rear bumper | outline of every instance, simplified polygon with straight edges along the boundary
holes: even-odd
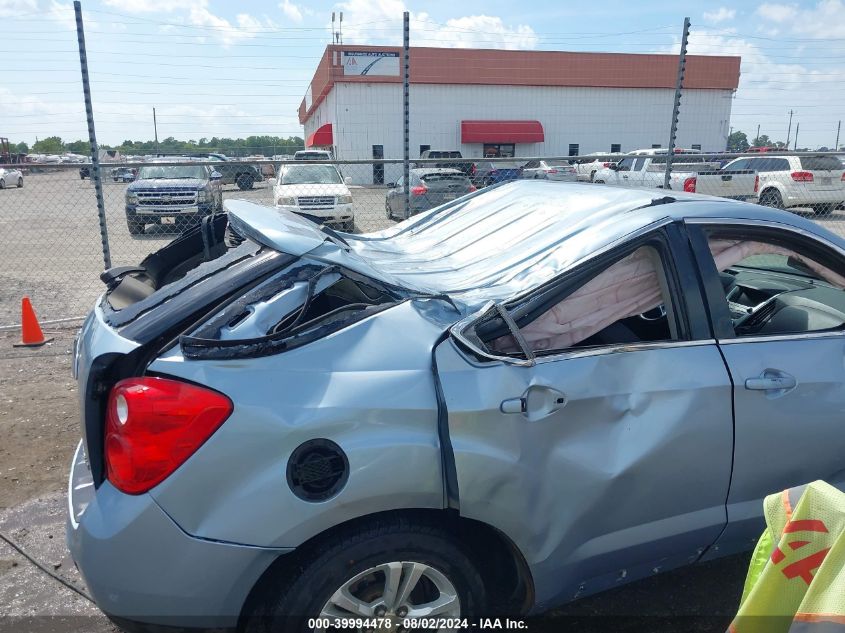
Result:
[[[804,191],[787,191],[784,197],[784,203],[788,206],[807,206],[817,204],[837,203],[845,201],[845,189],[837,189],[816,191],[808,188]]]
[[[247,597],[261,575],[278,556],[291,550],[260,548],[203,540],[188,535],[162,510],[148,494],[134,496],[121,493],[105,481],[93,496],[78,520],[68,516],[67,529],[68,547],[98,607],[115,620],[147,625],[192,628],[234,628]],[[75,462],[74,468],[86,467]],[[75,507],[71,497],[70,508]]]

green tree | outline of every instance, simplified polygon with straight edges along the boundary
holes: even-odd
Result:
[[[774,145],[774,144],[767,135],[763,134],[753,140],[752,145],[758,147],[770,147]]]
[[[24,142],[20,142],[13,146],[13,150],[17,153],[28,153],[29,151],[29,146]]]
[[[52,136],[40,140],[35,143],[32,148],[32,153],[47,154],[61,154],[64,150],[64,145],[62,139],[57,136]]]
[[[88,141],[80,140],[75,141],[71,142],[65,144],[65,150],[69,152],[80,154],[88,154],[90,150],[90,146]]]
[[[732,133],[728,138],[727,147],[727,151],[732,152],[745,152],[749,147],[747,136],[744,132],[738,131]]]

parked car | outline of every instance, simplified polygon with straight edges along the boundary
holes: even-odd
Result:
[[[183,164],[162,164],[150,163],[139,168],[136,180],[127,187],[125,195],[125,210],[128,229],[131,235],[144,234],[148,224],[167,226],[187,227],[198,223],[204,217],[222,211],[222,199],[221,174],[208,165],[198,161],[187,161]]]
[[[338,226],[345,230],[353,231],[355,215],[352,196],[348,186],[352,178],[343,178],[337,168],[333,164],[301,165],[288,165],[280,166],[274,191],[274,199],[277,210],[301,214],[318,223]]]
[[[753,170],[734,169],[727,166],[720,169],[719,163],[714,161],[705,161],[697,150],[676,150],[670,175],[669,188],[674,191],[694,192],[741,200],[755,200],[758,192],[759,180]],[[594,182],[600,184],[609,184],[627,187],[664,188],[664,177],[667,159],[667,149],[649,149],[632,152],[620,161],[605,169],[601,169],[595,174]]]
[[[588,154],[578,158],[575,162],[576,169],[578,176],[578,180],[592,182],[594,179],[596,172],[602,169],[610,168],[612,164],[623,158],[626,154],[619,152],[599,153]],[[607,160],[607,155],[613,158],[618,157],[618,160]],[[591,158],[595,156],[599,156],[602,158]]]
[[[385,204],[386,214],[389,219],[396,217],[406,219],[411,216],[457,198],[471,192],[476,191],[475,187],[464,173],[457,169],[437,168],[417,168],[409,170],[409,197],[410,209],[406,208],[404,175],[395,183],[389,183]]]
[[[576,168],[569,164],[564,164],[558,163],[552,164],[543,160],[533,160],[524,164],[522,168],[522,178],[533,179],[543,179],[570,182],[578,180]]]
[[[461,152],[457,150],[430,150],[425,150],[420,153],[420,159],[433,159],[443,161],[441,162],[434,162],[416,163],[414,167],[421,168],[439,168],[458,169],[471,179],[475,177],[476,165],[471,161],[464,160]]]
[[[114,182],[131,182],[135,180],[137,173],[137,169],[128,167],[117,167],[110,170],[110,174]]]
[[[24,181],[22,172],[18,169],[0,167],[0,189],[4,189],[7,187],[15,186],[19,188],[23,187]]]
[[[183,156],[191,158],[203,158],[213,161],[228,164],[217,164],[212,168],[221,174],[221,185],[227,185],[234,184],[241,190],[249,190],[253,188],[255,182],[263,182],[264,178],[261,169],[257,165],[244,162],[237,158],[231,158],[223,154],[217,153],[190,153]]]
[[[737,158],[726,165],[725,169],[757,171],[759,178],[759,204],[777,208],[808,207],[818,214],[828,213],[845,201],[845,171],[841,162],[834,156],[763,156],[750,158]]]
[[[326,150],[299,150],[294,153],[293,160],[332,160],[333,158],[331,152]]]
[[[484,187],[499,183],[521,178],[522,174],[522,164],[516,162],[504,161],[500,162],[486,161],[477,162],[473,181],[477,186]]]
[[[521,180],[435,208],[377,234],[338,236],[292,213],[232,199],[204,234],[196,228],[133,267],[105,271],[106,287],[75,342],[72,365],[80,394],[82,436],[70,472],[67,539],[71,553],[98,607],[124,624],[260,629],[275,617],[281,631],[325,630],[359,618],[388,618],[395,628],[406,619],[535,612],[672,568],[751,549],[764,526],[763,497],[817,478],[845,488],[842,337],[845,318],[845,239],[800,216],[735,201],[672,192]]]

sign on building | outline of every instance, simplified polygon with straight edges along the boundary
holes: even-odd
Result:
[[[400,76],[399,52],[374,51],[342,51],[342,63],[345,76]]]

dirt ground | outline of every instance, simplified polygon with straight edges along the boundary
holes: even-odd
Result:
[[[35,558],[79,589],[85,586],[66,551],[64,534],[66,471],[79,436],[76,386],[70,374],[71,348],[76,329],[68,328],[44,332],[56,339],[45,347],[34,349],[13,348],[18,332],[0,332],[0,521],[0,530],[31,553]],[[737,606],[747,563],[746,555],[663,574],[590,598],[584,599],[529,623],[529,631],[577,630],[582,633],[617,633],[647,631],[656,633],[724,631]],[[95,607],[42,572],[0,540],[0,631],[57,631],[112,633],[118,631]]]

